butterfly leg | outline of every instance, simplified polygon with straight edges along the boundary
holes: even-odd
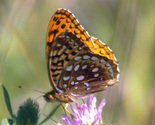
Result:
[[[66,112],[70,115],[72,116],[70,117],[74,117],[74,115],[73,115],[67,110],[68,104],[67,102],[64,107],[62,103],[60,103],[62,106],[64,110],[66,116]]]
[[[68,104],[68,103],[66,103],[64,108],[67,113],[72,114],[67,110]]]
[[[64,107],[62,103],[60,103],[64,110],[65,116],[66,114],[66,112],[72,116],[72,114],[67,110],[68,104],[67,102]]]
[[[83,98],[81,98],[81,99],[83,103],[84,105],[85,103],[85,102]]]
[[[67,110],[68,104],[67,102],[65,105],[65,109],[64,110],[73,118],[75,116],[73,115]]]
[[[102,125],[107,125],[105,124],[104,124],[101,116],[100,116],[99,120],[99,124]]]

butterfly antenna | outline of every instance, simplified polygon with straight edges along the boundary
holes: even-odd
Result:
[[[35,101],[40,98],[44,96],[42,95],[38,97],[33,100]]]
[[[31,90],[32,90],[39,93],[45,94],[47,94],[41,91],[30,88],[28,88],[21,86],[17,86],[20,88]]]

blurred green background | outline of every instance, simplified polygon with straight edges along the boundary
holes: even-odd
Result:
[[[120,70],[120,81],[117,85],[110,87],[106,90],[95,95],[98,97],[98,105],[104,96],[106,99],[106,105],[104,108],[102,115],[105,123],[112,122],[113,120],[113,125],[155,125],[155,1],[151,0],[74,0],[0,0],[0,83],[5,85],[5,86],[9,92],[14,113],[16,113],[19,106],[22,103],[29,97],[34,99],[42,95],[41,93],[37,93],[31,90],[19,89],[18,86],[21,85],[25,87],[31,88],[45,92],[52,90],[48,76],[45,55],[45,40],[47,27],[51,17],[58,8],[65,8],[71,10],[82,25],[89,33],[89,34],[98,38],[109,46],[110,46],[119,62]],[[3,118],[10,117],[5,104],[2,92],[0,88],[0,122]],[[57,102],[45,105],[46,103],[43,98],[37,99],[44,114],[48,114],[50,110],[58,104]],[[63,113],[63,109],[59,107],[59,109],[53,118],[61,123],[61,114]],[[50,119],[46,124],[54,123]]]

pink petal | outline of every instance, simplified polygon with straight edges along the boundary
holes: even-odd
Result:
[[[88,97],[87,101],[87,105],[88,107],[89,113],[93,113],[94,114],[95,113],[96,115],[97,111],[96,104],[97,100],[96,97],[95,97],[91,95],[92,96]]]
[[[71,109],[74,114],[75,117],[79,117],[80,113],[71,105],[70,104]]]
[[[98,113],[101,114],[102,110],[106,103],[105,104],[105,99],[103,99],[98,108]]]
[[[62,122],[63,122],[67,125],[74,125],[72,121],[67,115],[63,114],[62,115],[62,120],[63,118]]]

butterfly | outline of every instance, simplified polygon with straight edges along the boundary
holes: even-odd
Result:
[[[69,102],[76,102],[77,99],[84,97],[97,92],[101,91],[105,89],[109,86],[116,84],[119,80],[119,70],[118,63],[111,49],[106,45],[99,40],[94,37],[90,36],[86,30],[82,26],[72,13],[68,10],[62,8],[57,10],[50,20],[47,31],[46,42],[46,57],[48,72],[50,80],[53,90],[45,94],[44,97],[47,101],[51,101],[56,100],[56,101],[68,103]]]

